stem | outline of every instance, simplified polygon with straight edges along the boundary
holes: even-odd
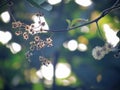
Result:
[[[72,30],[75,30],[77,28],[91,24],[97,22],[102,18],[108,14],[112,11],[116,9],[119,9],[120,8],[120,4],[119,3],[116,7],[115,5],[117,4],[119,0],[117,2],[117,3],[116,2],[113,6],[102,11],[101,15],[97,18],[93,20],[86,23],[80,24],[82,25],[75,26],[71,28],[66,29],[54,30],[46,30],[44,31],[53,32],[64,32]]]

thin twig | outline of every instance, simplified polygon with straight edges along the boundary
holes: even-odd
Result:
[[[108,14],[113,11],[113,10],[118,9],[120,8],[120,4],[118,4],[118,2],[119,0],[116,1],[116,3],[113,6],[102,11],[101,15],[99,17],[91,21],[82,24],[77,26],[75,26],[67,29],[61,29],[61,30],[44,30],[49,32],[66,32],[66,31],[75,30],[76,28],[82,27],[82,26],[85,26],[99,21],[102,17],[106,16]],[[117,4],[118,4],[118,5]],[[117,6],[116,6],[117,5]]]

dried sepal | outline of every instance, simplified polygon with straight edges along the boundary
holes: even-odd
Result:
[[[52,42],[53,40],[52,41],[51,37],[47,38],[46,39],[45,43],[46,43],[48,47],[53,46]]]
[[[39,41],[37,44],[36,49],[37,47],[37,50],[41,49],[41,48],[45,47],[45,42],[43,41]]]
[[[43,13],[39,12],[40,13],[36,13],[36,17],[37,16],[40,17],[38,16],[43,16]]]
[[[102,47],[96,46],[92,51],[92,56],[97,60],[101,60],[104,56],[105,54],[103,50],[102,51]]]
[[[43,22],[42,21],[41,26],[45,26],[45,22]]]
[[[17,22],[12,22],[12,28],[18,28],[22,26],[22,23],[19,21],[15,21]]]
[[[34,38],[34,39],[36,42],[40,41],[40,38],[37,34]]]
[[[25,29],[26,31],[30,31],[30,29],[31,29],[29,25],[25,25]]]
[[[16,31],[15,34],[16,35],[18,36],[22,34],[22,31],[18,30],[20,31]]]
[[[24,32],[23,34],[23,38],[26,40],[30,39],[29,38],[29,36],[28,32]]]
[[[30,46],[30,51],[34,51],[35,50],[35,46],[33,45]]]
[[[40,56],[39,57],[40,62],[41,60],[42,65],[48,66],[50,63],[50,62],[47,58]]]
[[[29,51],[28,51],[25,53],[26,59],[30,59],[30,58],[33,54]]]

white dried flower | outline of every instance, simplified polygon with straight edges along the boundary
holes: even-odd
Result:
[[[113,50],[113,45],[107,42],[106,44],[105,42],[104,48],[105,46],[108,52],[109,52]]]
[[[97,60],[101,60],[105,55],[104,51],[102,49],[104,48],[97,46],[92,50],[92,56]]]

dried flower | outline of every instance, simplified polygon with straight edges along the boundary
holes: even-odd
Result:
[[[30,31],[30,26],[28,25],[26,25],[25,28],[26,31]]]
[[[28,50],[25,54],[26,58],[29,59],[30,57],[30,56],[34,55],[29,51]]]
[[[41,12],[37,13],[36,12],[36,16],[43,16],[43,13],[39,13]]]
[[[41,61],[43,65],[48,66],[50,63],[51,62],[47,59],[41,56],[39,56],[39,60]]]
[[[34,39],[37,43],[40,39],[40,37],[39,36],[35,36]]]
[[[22,24],[19,20],[17,23],[18,28],[19,27],[23,26],[22,25]]]
[[[33,28],[36,26],[33,24],[30,25],[32,29]]]
[[[53,40],[49,37],[50,38],[46,38],[46,43],[48,47],[51,46],[53,46],[52,42]]]
[[[41,25],[44,26],[45,26],[45,22],[42,22]]]
[[[18,28],[22,26],[22,23],[19,21],[15,22],[12,22],[12,28]]]
[[[18,36],[22,34],[22,31],[17,31],[14,33]]]
[[[23,38],[26,40],[30,39],[29,38],[29,36],[27,32],[24,32],[23,34]]]
[[[45,47],[45,42],[43,41],[41,41],[37,43],[37,49],[41,49],[41,48]]]
[[[92,56],[97,60],[101,60],[104,56],[105,54],[103,50],[102,51],[102,47],[96,46],[92,51]]]
[[[34,45],[31,45],[30,48],[31,51],[34,51],[35,47]]]
[[[113,45],[109,43],[105,43],[105,45],[104,45],[108,51],[108,52],[111,51],[112,51],[113,47]]]

